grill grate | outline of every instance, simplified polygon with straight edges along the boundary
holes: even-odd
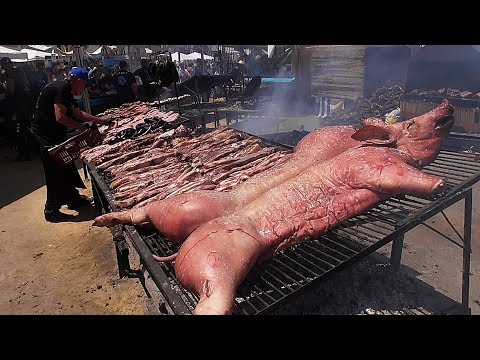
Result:
[[[438,207],[436,214],[448,206],[444,200],[471,186],[480,179],[480,160],[476,157],[461,151],[468,148],[468,138],[453,143],[457,145],[456,149],[450,145],[444,149],[433,163],[425,167],[424,171],[445,178],[448,183],[443,193],[424,198],[409,196],[402,196],[388,199],[367,212],[350,219],[341,225],[322,235],[317,239],[302,243],[286,249],[273,258],[255,266],[249,273],[244,281],[238,288],[236,300],[236,313],[249,315],[270,312],[316,281],[336,272],[387,243],[385,239],[392,237],[399,226],[403,226],[403,233],[414,227],[418,222],[414,222],[428,209]],[[151,253],[161,256],[169,256],[179,249],[155,231],[139,229],[139,234]],[[198,297],[185,290],[177,283],[173,265],[168,263],[160,263],[161,267],[179,298],[183,301],[191,313],[198,302]],[[405,223],[413,223],[410,227],[405,227]]]

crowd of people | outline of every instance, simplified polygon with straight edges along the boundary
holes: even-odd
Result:
[[[128,102],[139,101],[151,101],[157,99],[162,89],[167,89],[173,81],[183,82],[193,76],[227,74],[240,81],[242,77],[269,76],[288,76],[290,68],[284,67],[280,69],[274,69],[265,54],[252,53],[248,54],[241,53],[239,58],[233,63],[222,64],[226,69],[221,67],[217,57],[213,60],[205,60],[199,59],[181,62],[173,60],[174,67],[176,71],[174,75],[165,74],[166,67],[159,63],[158,59],[141,58],[139,68],[132,72],[127,62],[123,60],[113,67],[104,66],[103,60],[86,59],[85,69],[88,73],[87,89],[90,99],[109,97],[109,107],[115,107]],[[13,63],[9,57],[3,57],[0,64],[0,141],[4,141],[8,138],[12,139],[18,154],[18,160],[26,160],[30,159],[28,142],[30,122],[34,112],[38,98],[42,90],[46,85],[56,81],[68,79],[68,75],[71,67],[64,62],[57,62],[46,68],[44,60],[22,63]]]
[[[40,94],[48,84],[69,79],[71,67],[63,62],[55,63],[46,68],[44,60],[22,63],[14,63],[9,57],[2,57],[0,61],[0,142],[9,143],[16,149],[18,161],[30,161],[32,148],[35,143],[32,139],[30,128]],[[154,95],[154,88],[151,84],[152,80],[148,67],[149,63],[146,59],[142,59],[140,68],[133,73],[129,71],[127,61],[120,61],[113,69],[103,65],[103,61],[87,61],[85,68],[87,72],[87,90],[90,98],[111,97],[110,107],[120,106],[121,104],[138,100],[150,102]]]

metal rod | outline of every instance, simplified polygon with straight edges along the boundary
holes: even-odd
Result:
[[[427,224],[423,222],[421,224],[443,237],[449,241],[455,244],[461,248],[463,248],[463,245],[459,243],[458,243],[441,232],[430,225]],[[463,242],[463,237],[462,240]]]
[[[338,241],[344,241],[347,239],[343,238],[336,237],[335,236],[336,240],[331,237],[325,236],[327,235],[325,234],[324,233],[321,237],[321,239],[324,239],[327,243],[331,243],[338,247],[338,248],[342,248],[346,250],[352,254],[348,255],[350,256],[359,251],[351,248],[344,243],[343,244],[340,242]],[[330,234],[330,236],[334,235],[332,234]]]
[[[379,233],[367,228],[367,227],[364,226],[360,227],[359,225],[355,225],[355,228],[348,227],[344,226],[340,227],[339,230],[343,230],[347,232],[347,230],[348,228],[348,231],[352,231],[356,233],[359,233],[368,237],[371,238],[377,239],[377,240],[382,238],[386,234]],[[365,231],[364,230],[364,229],[372,231],[370,233]],[[379,236],[376,234],[379,234],[383,236]]]
[[[288,270],[290,270],[297,274],[298,275],[303,278],[303,276],[299,273],[292,269],[281,261],[279,256],[277,256],[273,258],[273,262],[279,263],[281,265]],[[291,277],[283,271],[280,270],[280,271],[286,278],[295,283],[299,286],[301,286],[301,284],[296,280]]]
[[[345,227],[340,227],[334,232],[342,231],[346,233],[369,242],[373,240],[379,240],[383,237],[381,237],[371,234],[369,234],[363,231],[359,228],[353,229]]]
[[[452,173],[455,175],[458,175],[463,177],[467,177],[473,175],[478,169],[474,170],[474,169],[469,170],[465,168],[452,168],[452,164],[445,164],[438,162],[439,163],[436,162],[431,164],[424,167],[425,168],[437,168],[442,171],[443,171],[447,174]]]
[[[453,159],[449,157],[439,155],[436,161],[435,162],[443,163],[445,162],[448,164],[456,164],[461,165],[470,170],[477,170],[478,172],[478,163],[475,163],[471,161],[464,161],[457,159]]]
[[[398,271],[400,267],[402,251],[403,247],[404,239],[404,233],[393,240],[392,243],[390,262],[391,267],[394,271]]]
[[[428,204],[431,201],[428,201],[428,200],[416,197],[411,197],[413,196],[408,197],[407,195],[404,196],[392,198],[390,199],[393,200],[398,201],[403,203],[408,204],[415,207],[418,206],[422,207]]]
[[[261,268],[264,274],[270,276],[272,279],[280,284],[280,287],[276,287],[272,283],[272,287],[280,293],[284,297],[288,295],[283,292],[282,292],[280,288],[282,286],[284,286],[284,282],[283,282],[279,279],[265,267],[258,266],[258,268]],[[291,293],[294,290],[290,290]]]
[[[309,266],[313,265],[314,266],[322,271],[322,273],[323,273],[329,269],[325,269],[320,266],[319,267],[318,261],[323,262],[325,262],[323,260],[316,256],[312,254],[307,252],[301,248],[300,247],[295,250],[300,252],[299,257],[300,257],[305,261],[309,263]],[[317,262],[318,263],[315,263],[307,259],[305,256],[314,258]],[[330,268],[333,266],[329,266]]]
[[[462,303],[464,310],[466,314],[470,314],[471,310],[469,306],[469,289],[470,271],[471,249],[471,236],[472,214],[472,190],[473,189],[469,188],[465,195],[464,220],[464,235],[463,258],[463,266],[462,289]]]
[[[260,295],[263,295],[267,297],[272,301],[274,302],[277,300],[269,294],[266,292],[269,290],[264,290],[260,288],[257,284],[253,284],[253,287],[259,292],[257,298],[266,305],[270,305],[266,301],[262,299]],[[270,291],[272,291],[271,289]]]
[[[384,214],[380,209],[376,208],[375,208],[373,209],[372,209],[368,212],[370,215],[375,217],[386,223],[392,225],[390,226],[394,226],[396,222],[392,219],[388,217],[387,218],[387,214]]]
[[[461,241],[465,241],[464,240],[463,238],[455,227],[450,221],[442,209],[441,214],[442,214],[444,218],[454,231],[460,239]]]
[[[300,267],[308,272],[312,275],[316,277],[318,277],[318,274],[312,270],[306,267],[305,266],[294,259],[285,252],[283,254],[285,258],[291,261]],[[307,278],[300,273],[294,270],[294,269],[290,269],[299,275],[300,277],[305,278],[302,280],[307,280]],[[293,254],[291,255],[295,255],[297,254]]]
[[[315,247],[311,247],[313,252],[319,253],[323,255],[326,255],[334,259],[338,262],[342,262],[342,261],[350,256],[338,250],[333,248],[332,246],[327,243],[329,243],[327,239],[324,239],[324,241],[319,241],[318,246],[319,246],[326,249],[331,252],[339,255],[339,257],[331,256],[329,254],[322,250]],[[317,258],[317,257],[310,253],[308,254],[312,256],[316,258]],[[318,258],[320,260],[323,261],[322,259]],[[336,265],[331,265],[334,266]]]
[[[439,170],[432,168],[425,167],[425,168],[421,169],[425,172],[435,175],[443,177],[447,177],[451,182],[455,181],[459,182],[464,180],[465,178],[464,176],[451,174],[452,173],[446,173],[445,171]]]
[[[264,276],[267,271],[266,271],[263,273],[259,271],[257,267],[253,267],[255,268],[252,268],[252,272],[258,274],[258,278],[262,280],[265,283],[272,289],[277,292],[280,293],[281,296],[285,296],[285,294],[280,290],[270,281]],[[275,279],[275,278],[273,275],[272,277]],[[277,281],[279,280],[277,279],[276,279]]]
[[[392,204],[392,203],[402,205],[403,208],[408,208],[414,211],[421,209],[424,206],[414,205],[405,201],[403,201],[400,199],[391,198],[385,203]]]
[[[357,218],[352,218],[358,221],[369,221],[368,223],[364,224],[362,224],[362,226],[367,225],[374,226],[377,232],[381,233],[381,234],[385,235],[389,234],[392,230],[392,227],[384,224],[381,220],[381,219],[375,216],[370,213],[366,213],[359,216],[362,216]],[[387,232],[382,232],[376,228],[379,228],[386,231]],[[367,218],[365,220],[361,218],[362,217],[363,217]]]
[[[323,258],[322,257],[321,261],[329,265],[330,268],[334,267],[339,263],[343,261],[330,255],[326,253],[325,252],[315,248],[308,243],[305,243],[305,246],[309,248],[313,251],[316,251],[318,255],[319,256],[326,257],[334,261],[333,263]],[[326,245],[320,243],[320,245],[325,247],[328,248]],[[330,269],[325,269],[328,270]]]

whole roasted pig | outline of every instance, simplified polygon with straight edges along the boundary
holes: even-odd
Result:
[[[126,211],[109,213],[96,218],[93,225],[110,227],[116,224],[133,224],[152,223],[157,230],[176,243],[181,243],[199,226],[212,219],[229,214],[251,202],[272,188],[294,177],[313,165],[322,163],[349,149],[371,146],[378,146],[396,148],[408,153],[415,151],[416,147],[436,146],[443,140],[432,135],[436,124],[453,113],[453,109],[445,99],[442,105],[423,115],[409,120],[391,125],[386,125],[382,120],[373,118],[364,120],[360,131],[352,126],[335,126],[318,129],[302,139],[288,159],[279,166],[268,170],[254,176],[229,192],[224,193],[210,190],[186,193],[163,200],[153,202],[144,207],[136,208]],[[432,152],[430,157],[424,161],[431,161],[437,154]]]
[[[233,312],[235,295],[238,287],[254,264],[269,258],[285,248],[318,236],[354,216],[365,212],[381,201],[399,194],[422,196],[439,191],[444,185],[444,180],[423,172],[416,167],[430,163],[438,154],[442,142],[448,135],[453,123],[452,108],[445,105],[446,109],[441,116],[428,115],[431,124],[429,133],[422,133],[421,128],[411,121],[403,130],[405,137],[411,136],[419,141],[402,150],[385,147],[366,147],[350,149],[323,163],[311,166],[300,174],[278,185],[231,214],[213,219],[196,229],[182,245],[175,259],[176,276],[182,286],[201,297],[193,314],[229,314]]]

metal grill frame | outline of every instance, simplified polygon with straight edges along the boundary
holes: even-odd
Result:
[[[316,239],[289,248],[262,264],[257,264],[249,273],[237,291],[236,306],[236,314],[262,314],[271,313],[287,302],[292,301],[320,282],[360,260],[391,242],[392,246],[390,262],[395,270],[400,266],[404,236],[408,231],[457,202],[465,198],[464,215],[462,296],[462,306],[464,314],[470,314],[469,293],[470,255],[472,209],[472,186],[480,180],[480,160],[474,159],[469,166],[459,169],[448,168],[448,162],[455,164],[461,162],[461,157],[468,158],[466,154],[444,149],[433,163],[422,169],[429,173],[447,178],[447,190],[426,200],[410,196],[403,196],[387,199],[366,213],[352,218]],[[135,250],[143,267],[168,305],[168,314],[191,314],[198,298],[182,288],[175,278],[173,265],[155,262],[151,254],[167,255],[174,251],[170,243],[158,233],[149,233],[130,225],[121,226],[117,225],[112,230],[116,246],[120,277],[127,275],[130,271],[126,242]],[[109,188],[95,168],[89,166],[95,203],[99,213],[116,211]],[[453,134],[449,139],[465,139],[476,140],[476,137],[462,134]],[[283,268],[283,280],[279,278],[278,268]],[[272,296],[274,290],[280,293],[280,297]],[[310,273],[310,279],[300,272]],[[274,281],[284,286],[273,286]],[[365,225],[359,230],[358,223]],[[314,265],[307,269],[306,263]],[[265,284],[271,288],[266,291]]]

